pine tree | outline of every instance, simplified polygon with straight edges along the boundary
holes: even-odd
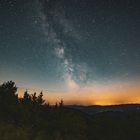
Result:
[[[22,100],[23,104],[27,105],[31,104],[31,97],[27,90],[24,92],[23,100],[22,98]]]
[[[59,104],[59,107],[63,107],[64,103],[63,99],[62,98]]]
[[[38,105],[43,105],[45,101],[43,98],[43,92],[42,92],[38,95],[37,100]]]

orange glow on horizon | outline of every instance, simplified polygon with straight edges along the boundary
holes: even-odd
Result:
[[[63,92],[49,93],[45,93],[44,91],[44,99],[50,103],[50,104],[54,104],[62,99],[63,99],[65,104],[70,104],[89,105],[104,105],[123,104],[128,104],[133,103],[131,104],[140,103],[140,90],[139,83],[132,82],[134,83],[117,83],[109,85],[97,85],[84,87],[74,91]],[[19,89],[18,93],[20,93],[19,96],[22,96],[24,91],[26,91],[22,89]]]

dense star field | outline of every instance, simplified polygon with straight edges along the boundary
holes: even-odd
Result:
[[[137,0],[85,0],[7,0],[1,0],[0,3],[0,81],[1,83],[8,80],[14,80],[19,85],[19,93],[26,89],[35,90],[44,90],[44,93],[51,103],[59,98],[63,98],[68,103],[99,104],[134,103],[140,103],[140,32],[140,2]]]

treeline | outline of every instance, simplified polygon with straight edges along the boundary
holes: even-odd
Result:
[[[87,136],[86,137],[87,126],[84,119],[82,114],[74,110],[65,108],[63,105],[63,100],[51,107],[47,101],[47,104],[43,98],[43,93],[38,94],[38,96],[35,92],[34,94],[30,94],[26,90],[22,98],[19,98],[17,92],[17,88],[14,82],[10,81],[0,85],[0,140],[47,140],[64,140],[62,139],[69,140],[86,140]]]
[[[47,104],[43,98],[43,92],[37,95],[36,93],[30,94],[26,90],[22,98],[18,98],[17,92],[17,88],[14,82],[10,81],[0,85],[0,140],[59,140],[132,140],[132,139],[136,140],[140,140],[140,110],[136,110],[121,112],[110,111],[108,112],[102,112],[97,114],[91,115],[86,114],[80,111],[74,109],[66,108],[63,104],[63,99],[59,103],[51,107],[47,101]]]
[[[24,93],[23,97],[19,98],[17,92],[17,88],[14,82],[13,81],[9,81],[7,82],[6,82],[1,85],[0,86],[0,105],[5,107],[10,105],[14,106],[12,105],[17,105],[18,103],[23,105],[30,106],[30,105],[33,106],[43,106],[50,107],[49,101],[47,104],[46,102],[43,98],[43,92],[40,92],[39,96],[35,91],[33,94],[28,93],[27,89]],[[61,100],[58,104],[57,101],[54,107],[62,107],[63,105],[63,100],[61,98]]]
[[[41,113],[46,112],[42,110],[44,110],[52,108],[62,108],[63,106],[63,100],[61,100],[58,104],[57,102],[54,106],[50,106],[50,104],[46,102],[43,98],[43,92],[40,92],[37,96],[37,93],[36,92],[32,94],[28,93],[28,91],[25,91],[23,97],[20,97],[19,99],[17,92],[17,88],[14,82],[13,81],[9,81],[7,82],[6,82],[1,85],[0,86],[0,119],[2,120],[14,122],[17,124],[19,124],[21,120],[25,123],[24,124],[31,120],[32,120],[36,117],[34,116],[39,117],[39,115],[41,119]]]

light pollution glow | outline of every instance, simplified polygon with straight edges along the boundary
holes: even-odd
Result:
[[[121,83],[121,82],[110,84],[95,84],[95,82],[93,86],[87,86],[80,88],[76,87],[76,89],[72,89],[68,91],[62,92],[47,92],[43,91],[44,95],[44,99],[50,103],[50,104],[54,104],[62,99],[64,100],[65,104],[70,104],[95,105],[103,105],[122,104],[127,104],[132,103],[132,104],[136,103],[140,103],[140,82],[138,81],[133,82],[131,81],[132,82]],[[22,96],[25,90],[26,89],[21,89],[19,88],[18,92],[20,97],[21,96]],[[29,93],[33,93],[34,92],[33,90],[29,90]],[[38,94],[38,91],[37,92]]]

